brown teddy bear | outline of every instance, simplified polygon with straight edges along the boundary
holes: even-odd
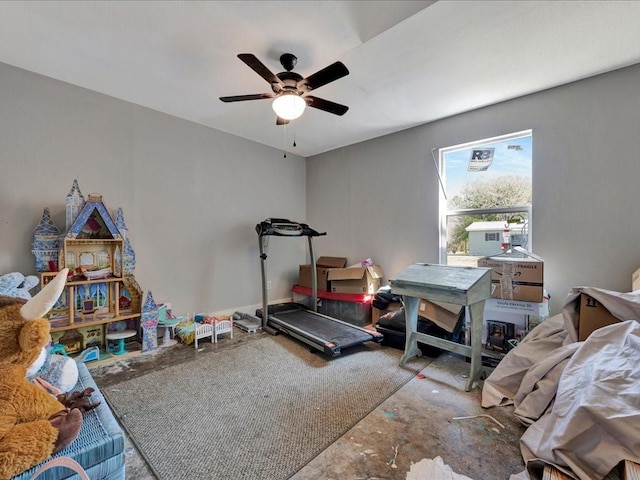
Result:
[[[51,282],[29,301],[12,297],[0,297],[0,393],[0,479],[8,479],[43,461],[75,440],[82,426],[82,410],[68,408],[55,397],[48,393],[41,387],[29,382],[26,376],[38,371],[46,359],[46,348],[50,341],[50,323],[41,317],[54,305],[61,293],[66,281],[67,269],[63,269]]]

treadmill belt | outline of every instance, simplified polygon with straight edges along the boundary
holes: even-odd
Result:
[[[336,344],[343,348],[363,343],[372,339],[372,335],[358,328],[353,327],[336,322],[308,310],[294,310],[292,311],[278,313],[275,317],[276,321],[296,327],[310,334]]]

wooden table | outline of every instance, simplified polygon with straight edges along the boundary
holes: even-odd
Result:
[[[485,268],[428,264],[413,264],[393,277],[390,282],[392,292],[403,296],[406,321],[406,338],[404,354],[401,360],[401,365],[405,364],[410,358],[420,356],[421,352],[417,345],[417,341],[471,358],[470,374],[465,389],[469,392],[481,377],[482,363],[482,338],[483,314],[485,299],[490,297],[491,277],[491,268]],[[420,298],[430,301],[442,302],[469,307],[470,323],[470,346],[460,344],[417,331],[418,304]]]

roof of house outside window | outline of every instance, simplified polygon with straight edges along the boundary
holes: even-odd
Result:
[[[486,232],[502,231],[507,228],[511,231],[521,231],[526,226],[522,223],[516,224],[509,224],[507,225],[505,221],[487,221],[483,222],[475,222],[468,226],[465,230],[468,232],[475,232],[488,231]]]

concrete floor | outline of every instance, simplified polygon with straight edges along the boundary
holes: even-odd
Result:
[[[481,390],[476,388],[470,392],[463,391],[469,366],[463,358],[455,354],[443,353],[422,370],[420,375],[415,377],[323,452],[293,476],[291,480],[344,480],[357,479],[404,480],[410,472],[413,478],[427,479],[419,474],[429,460],[439,456],[455,472],[475,480],[502,480],[524,469],[519,449],[519,439],[525,429],[512,414],[512,407],[502,407],[485,410],[480,407]],[[201,356],[239,343],[252,341],[265,333],[261,332],[249,334],[235,329],[233,341],[225,337],[215,345],[205,342],[197,353],[194,347],[180,344],[142,355],[135,355],[112,362],[88,366],[99,387],[115,384],[134,375],[140,375],[179,363],[193,361]],[[126,479],[154,480],[154,476],[131,442],[127,438],[126,451]]]

